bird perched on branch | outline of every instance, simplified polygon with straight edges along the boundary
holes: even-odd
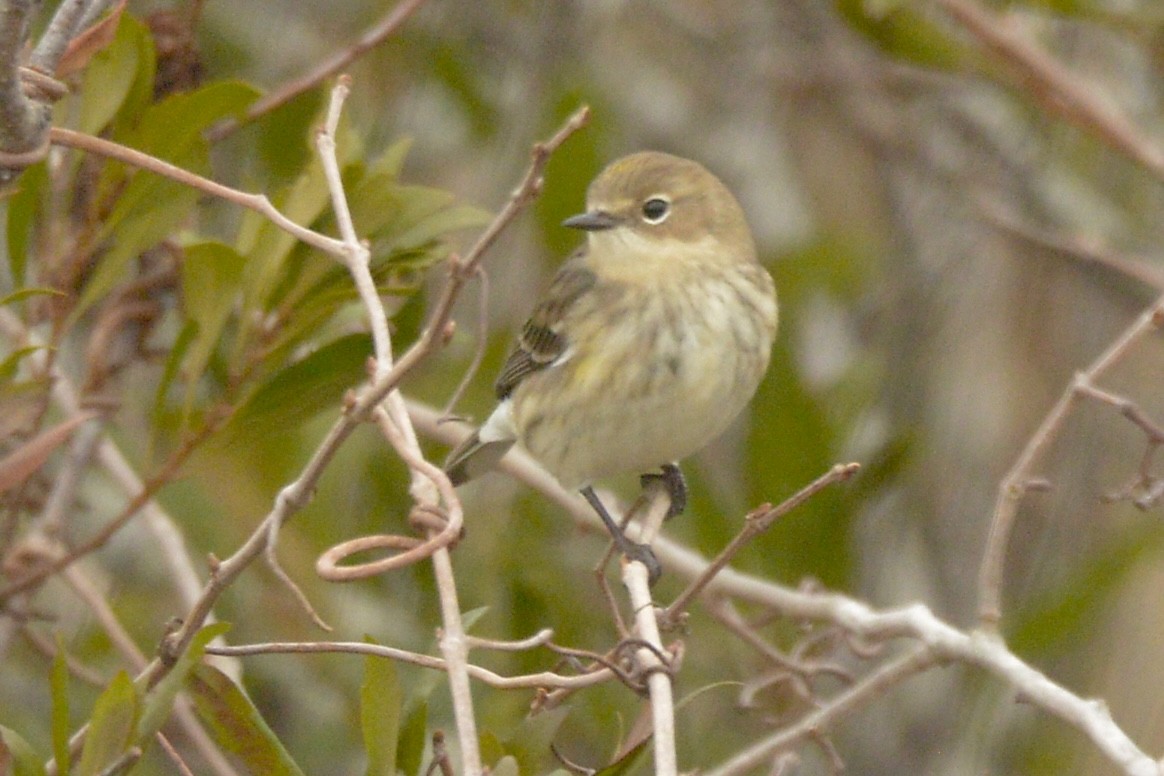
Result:
[[[562,225],[587,232],[587,242],[562,266],[528,320],[494,387],[500,403],[482,426],[451,453],[444,467],[455,486],[493,467],[517,441],[566,487],[579,489],[604,522],[621,553],[646,564],[652,583],[662,571],[649,547],[628,540],[595,493],[591,484],[602,477],[631,472],[662,479],[671,497],[671,515],[684,509],[687,487],[676,462],[700,449],[722,432],[750,400],[766,370],[777,325],[777,302],[772,278],[758,262],[753,239],[739,203],[718,178],[696,162],[659,152],[640,152],[612,162],[589,186],[586,212],[567,219]]]

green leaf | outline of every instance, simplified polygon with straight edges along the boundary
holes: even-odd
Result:
[[[424,186],[396,184],[379,176],[362,180],[351,193],[352,217],[360,235],[372,241],[373,253],[380,254],[421,246],[450,231],[485,224],[490,216],[485,211],[465,205],[455,205],[455,196],[443,190]]]
[[[237,244],[240,253],[247,256],[243,281],[243,304],[241,322],[232,360],[236,360],[248,349],[255,320],[273,305],[272,293],[278,287],[289,256],[298,243],[297,239],[257,213],[249,212],[244,216]],[[319,164],[313,162],[287,190],[272,198],[272,202],[286,217],[299,224],[313,224],[330,202],[325,178]]]
[[[275,432],[281,429],[297,428],[323,410],[338,411],[344,391],[360,382],[364,378],[366,361],[372,352],[371,338],[365,334],[353,334],[338,339],[320,348],[298,362],[280,371],[249,398],[231,422],[231,434],[248,436]]]
[[[51,712],[51,736],[54,756],[60,773],[69,773],[71,760],[69,745],[69,712],[67,655],[62,638],[58,632],[56,642],[56,652],[53,659],[50,676]]]
[[[137,727],[136,742],[142,745],[158,731],[169,717],[176,697],[186,683],[189,674],[196,664],[202,659],[207,645],[214,639],[230,630],[230,624],[219,622],[205,626],[196,633],[185,652],[180,656],[169,672],[148,693],[140,721]]]
[[[28,252],[36,217],[40,210],[43,196],[48,184],[47,163],[41,162],[27,168],[21,176],[18,189],[8,201],[6,209],[7,220],[6,225],[9,268],[14,285],[19,286],[24,285],[28,256]]]
[[[0,362],[0,381],[10,381],[15,377],[21,360],[31,354],[43,349],[48,349],[47,345],[36,345],[19,348],[13,351]]]
[[[369,655],[364,658],[364,680],[361,686],[361,722],[364,744],[368,757],[367,773],[371,776],[395,776],[403,696],[393,661],[382,657]],[[377,643],[368,637],[364,637],[367,643]]]
[[[469,121],[474,135],[480,138],[492,137],[499,125],[494,101],[486,96],[481,72],[470,64],[461,51],[450,43],[442,42],[425,54],[425,60],[443,86],[450,92]]]
[[[524,718],[514,732],[504,743],[505,752],[515,757],[520,766],[520,773],[543,773],[546,769],[546,764],[552,760],[550,745],[571,709],[564,706]]]
[[[125,130],[132,128],[140,121],[154,100],[154,88],[157,65],[157,58],[152,34],[145,25],[136,19],[131,19],[134,30],[133,40],[136,45],[138,63],[135,76],[117,114],[111,124],[115,136],[120,137],[124,135]],[[128,18],[128,14],[122,14],[121,25]]]
[[[99,259],[66,325],[66,329],[104,297],[122,280],[130,263],[144,251],[156,245],[174,233],[186,221],[198,198],[197,192],[172,181],[158,179],[136,187],[133,183],[145,180],[146,173],[138,173],[127,189],[127,198],[122,198],[105,224],[106,230],[103,241],[112,246]],[[147,197],[140,196],[143,189],[149,189]],[[193,164],[178,164],[189,168]]]
[[[1157,556],[1164,544],[1164,532],[1157,526],[1145,526],[1097,548],[1083,561],[1076,565],[1063,584],[1039,597],[1016,616],[1008,617],[1007,641],[1017,654],[1048,654],[1058,649],[1079,644],[1085,638],[1095,633],[1096,624],[1110,613],[1114,596],[1124,589],[1129,575],[1143,559]]]
[[[0,725],[0,774],[7,774],[11,776],[44,776],[45,770],[41,761],[42,759],[23,737],[10,728]],[[57,773],[66,773],[66,769],[60,768]]]
[[[169,391],[180,370],[180,366],[191,343],[197,335],[198,327],[194,322],[188,321],[180,331],[167,357],[155,396],[152,413],[153,422],[151,431],[156,434],[163,429],[166,404]]]
[[[244,259],[230,246],[216,242],[205,242],[186,246],[181,269],[183,303],[186,314],[198,327],[189,346],[185,363],[185,375],[191,386],[200,378],[219,340],[236,302],[244,269]]]
[[[122,14],[112,43],[95,54],[84,71],[81,88],[76,92],[80,101],[80,110],[75,120],[76,130],[89,134],[99,134],[116,116],[132,93],[140,71],[146,62],[152,76],[152,45],[148,31],[143,24],[127,14]],[[68,101],[62,104],[58,120],[67,120]]]
[[[419,701],[412,709],[405,718],[398,737],[396,761],[398,770],[403,772],[409,776],[419,776],[420,769],[422,764],[428,741],[427,734],[427,702]]]
[[[223,118],[241,113],[258,95],[258,91],[251,85],[235,80],[223,80],[211,83],[195,91],[174,94],[149,107],[143,114],[137,128],[125,138],[125,142],[142,151],[169,160],[182,156],[187,149],[197,146],[205,147],[206,143],[202,136],[203,131]]]
[[[129,749],[139,713],[139,699],[133,682],[125,671],[120,670],[96,701],[77,770],[79,776],[97,776]]]
[[[625,776],[633,772],[645,762],[652,747],[653,740],[652,736],[646,736],[636,745],[608,766],[599,770],[595,776]]]
[[[386,247],[396,252],[426,245],[444,236],[457,231],[484,226],[493,215],[488,212],[472,205],[456,204],[440,209],[425,215],[401,233],[384,242],[376,242],[378,249]]]
[[[967,58],[966,50],[942,29],[931,22],[903,0],[836,0],[838,11],[851,27],[874,43],[885,53],[893,57],[928,67],[950,70],[960,67]]]
[[[44,287],[35,287],[31,288],[23,288],[0,298],[0,306],[15,303],[25,299],[40,296],[48,296],[67,297],[68,295],[56,289]]]
[[[490,606],[481,606],[467,611],[462,614],[462,628],[467,632],[471,631],[474,626],[489,612]]]
[[[255,145],[259,158],[266,170],[266,175],[261,178],[268,181],[268,187],[273,188],[272,182],[285,183],[293,180],[314,157],[315,152],[310,140],[320,120],[320,111],[324,103],[324,89],[316,88],[307,91],[260,119],[258,123],[258,139]]]
[[[405,159],[413,143],[412,137],[404,137],[397,140],[387,148],[368,166],[367,176],[383,176],[393,180],[398,178],[403,167]]]
[[[171,236],[186,222],[199,197],[198,190],[150,172],[139,170],[129,174],[129,181],[102,225],[95,242],[111,246],[98,262],[70,318],[71,324],[107,293],[122,278],[129,263],[144,251]],[[208,146],[200,133],[220,118],[242,111],[254,98],[256,93],[253,88],[239,82],[217,82],[194,92],[174,95],[150,107],[144,112],[138,129],[119,139],[127,145],[194,172],[205,172],[208,166]],[[111,169],[105,180],[108,187],[109,176],[123,175],[121,169]]]
[[[752,418],[747,439],[746,472],[749,486],[748,503],[780,502],[831,468],[839,445],[825,408],[799,380],[787,336],[777,341],[768,375],[761,384],[752,403]],[[852,564],[849,534],[851,510],[845,508],[843,488],[834,487],[824,490],[772,526],[763,536],[757,538],[740,556],[747,566],[793,583],[809,575],[830,587],[844,587]],[[787,445],[789,439],[813,440],[813,444]],[[708,547],[722,544],[721,537],[708,538]]]
[[[222,672],[208,664],[199,664],[189,673],[187,687],[191,694],[198,714],[219,746],[239,758],[251,772],[268,776],[302,776],[302,772],[244,693]]]

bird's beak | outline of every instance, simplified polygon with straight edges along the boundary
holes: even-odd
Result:
[[[589,231],[602,231],[610,229],[618,225],[619,221],[615,216],[600,210],[596,210],[576,215],[566,219],[562,222],[562,226]]]

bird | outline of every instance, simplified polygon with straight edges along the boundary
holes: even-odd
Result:
[[[566,488],[578,490],[605,524],[618,550],[629,559],[644,562],[653,585],[662,569],[650,547],[629,540],[594,491],[594,482],[617,474],[640,473],[643,483],[660,478],[670,497],[669,517],[684,510],[688,491],[679,463],[718,437],[748,404],[767,370],[779,320],[775,283],[758,260],[754,240],[740,204],[725,185],[699,162],[657,151],[641,151],[617,159],[600,172],[587,189],[585,212],[566,219],[563,226],[586,232],[585,243],[564,262],[533,309],[494,385],[498,404],[479,429],[452,450],[443,467],[455,486],[492,469],[514,444],[519,444]]]

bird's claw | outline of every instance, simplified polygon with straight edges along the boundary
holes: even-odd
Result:
[[[669,463],[663,465],[661,473],[650,473],[641,475],[640,480],[641,487],[646,489],[651,482],[660,482],[665,487],[670,499],[670,505],[665,519],[669,519],[684,512],[687,505],[687,487],[685,477],[677,464]]]
[[[649,545],[626,540],[625,546],[621,548],[624,556],[627,560],[641,563],[646,567],[648,574],[648,583],[650,587],[654,586],[662,575],[662,567],[656,556]]]

